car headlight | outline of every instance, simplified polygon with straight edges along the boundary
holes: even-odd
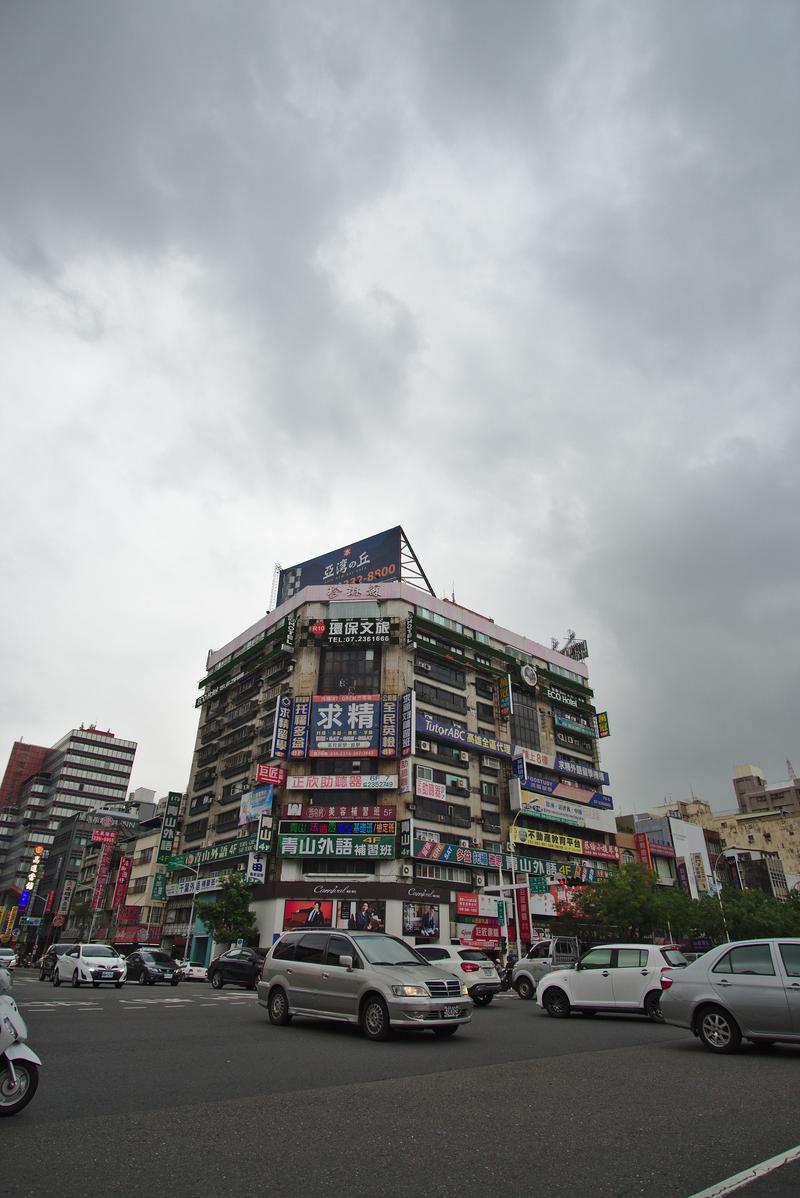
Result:
[[[392,986],[392,991],[395,996],[400,997],[428,997],[428,991],[424,986],[406,985]]]
[[[462,983],[461,988],[461,994],[464,995],[468,995],[469,992],[466,984]]]

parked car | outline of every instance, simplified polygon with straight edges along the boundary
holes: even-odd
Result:
[[[58,942],[51,945],[39,961],[39,980],[45,981],[51,979],[56,960],[61,956],[70,951],[77,946],[72,942]]]
[[[17,964],[17,956],[15,950],[5,947],[0,947],[0,967],[9,971],[13,970]]]
[[[285,933],[268,952],[258,987],[258,1002],[267,1009],[271,1024],[287,1025],[296,1014],[360,1025],[368,1040],[385,1040],[393,1028],[431,1030],[437,1038],[450,1037],[472,1018],[466,984],[427,960],[403,940],[381,932],[333,932],[322,930]]]
[[[476,1006],[485,1006],[490,1004],[493,998],[500,990],[500,979],[495,966],[487,955],[479,950],[464,948],[458,945],[417,946],[416,951],[428,961],[457,977],[466,984],[469,995]]]
[[[124,984],[126,977],[126,961],[111,945],[99,943],[77,944],[69,951],[57,958],[52,974],[52,984],[59,987],[63,981],[70,981],[73,987],[79,987],[86,982],[96,988],[102,984],[114,984],[117,989]]]
[[[185,960],[177,961],[181,971],[182,980],[187,981],[195,981],[208,982],[208,972],[206,967],[198,964],[195,964]]]
[[[573,967],[580,956],[580,946],[578,940],[572,937],[556,937],[543,940],[533,945],[524,958],[514,964],[512,975],[512,986],[521,998],[529,1000],[534,997],[538,983],[547,974],[554,970]]]
[[[142,949],[134,951],[126,959],[128,981],[137,981],[143,985],[165,982],[175,986],[179,984],[182,975],[180,967],[177,962],[166,953],[155,949]]]
[[[262,950],[241,947],[231,949],[214,959],[208,967],[207,974],[213,988],[220,989],[227,983],[243,986],[251,990],[255,990],[257,981],[260,976],[265,954]]]
[[[731,1053],[738,1049],[743,1038],[766,1046],[779,1041],[800,1042],[800,939],[782,938],[727,943],[711,950],[683,970],[666,972],[662,978],[661,1010],[666,1023],[689,1029],[708,1050],[718,1053]]]
[[[536,1000],[551,1016],[558,1018],[568,1017],[574,1009],[584,1015],[593,1015],[601,1011],[628,1011],[644,1014],[657,1021],[661,1021],[661,971],[687,966],[683,955],[675,948],[650,944],[614,944],[595,947],[585,952],[573,968],[557,970],[544,977],[537,987]]]

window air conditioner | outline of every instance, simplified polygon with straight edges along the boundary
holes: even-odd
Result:
[[[401,875],[404,877],[413,877],[413,866],[410,864],[404,863],[401,868]]]
[[[485,884],[485,879],[484,875],[480,874],[476,874],[473,880],[475,885],[482,888]]]
[[[459,757],[460,761],[465,762],[469,762],[469,753],[466,751],[459,751]]]
[[[505,851],[512,854],[516,852],[516,845],[512,842],[507,842],[505,847]]]
[[[461,838],[463,839],[459,839],[459,846],[463,848],[470,848],[470,840],[466,838]]]
[[[419,750],[425,752],[431,752],[431,746],[430,742],[426,740],[420,739],[417,743]]]
[[[481,756],[480,763],[481,769],[498,771],[500,768],[500,764],[497,759],[489,756]]]
[[[457,789],[464,791],[469,791],[469,784],[467,780],[462,778],[456,779],[454,784]]]
[[[419,671],[431,672],[432,668],[431,664],[423,661],[418,661],[416,664],[416,669]]]

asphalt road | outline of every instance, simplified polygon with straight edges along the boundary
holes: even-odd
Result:
[[[62,1195],[202,1192],[221,1196],[268,1192],[271,1198],[432,1195],[463,1198],[490,1193],[615,1196],[658,1194],[660,1198],[685,1198],[800,1143],[795,1103],[800,1048],[755,1049],[720,1058],[703,1051],[688,1033],[633,1017],[553,1020],[515,996],[499,998],[449,1041],[424,1034],[399,1035],[385,1044],[369,1044],[352,1028],[296,1021],[288,1028],[272,1028],[253,994],[227,987],[219,994],[200,983],[148,988],[57,990],[25,971],[17,971],[14,993],[28,1024],[30,1043],[44,1060],[39,1091],[26,1111],[1,1123],[0,1195],[19,1198],[48,1191]],[[747,1198],[798,1194],[800,1167],[791,1165],[737,1192]]]

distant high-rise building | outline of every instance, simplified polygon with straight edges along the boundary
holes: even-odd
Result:
[[[17,806],[23,784],[34,774],[42,770],[49,748],[17,741],[13,746],[0,788],[0,809]]]
[[[739,810],[744,813],[759,813],[767,811],[779,811],[796,814],[800,812],[800,779],[790,775],[789,779],[769,785],[760,767],[749,764],[735,767],[733,775],[733,784]]]

